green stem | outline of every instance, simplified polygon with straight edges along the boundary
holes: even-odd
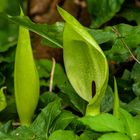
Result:
[[[100,114],[100,106],[96,106],[96,107],[93,105],[88,104],[86,110],[86,114],[84,115],[88,116],[86,115],[95,116]]]

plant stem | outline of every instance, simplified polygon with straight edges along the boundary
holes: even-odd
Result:
[[[100,106],[95,107],[95,106],[88,104],[86,110],[86,114],[84,115],[88,116],[86,115],[95,116],[99,114],[100,114]]]

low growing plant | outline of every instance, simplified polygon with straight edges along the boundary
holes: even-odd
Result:
[[[9,19],[19,24],[20,24],[18,43],[16,52],[15,67],[15,94],[18,114],[22,125],[10,132],[11,122],[1,126],[0,129],[0,138],[14,140],[18,139],[33,140],[33,139],[40,140],[85,140],[140,140],[140,119],[139,115],[133,116],[128,112],[120,107],[117,85],[115,78],[114,79],[114,103],[113,112],[106,113],[101,111],[101,103],[106,91],[109,76],[107,59],[104,53],[96,42],[86,29],[71,15],[59,7],[57,8],[60,14],[65,21],[63,31],[60,32],[60,37],[63,33],[63,40],[61,37],[55,40],[51,34],[44,33],[40,24],[34,24],[26,17],[21,16],[19,17],[9,17]],[[83,116],[79,118],[79,115],[74,115],[71,110],[66,108],[68,102],[64,103],[65,97],[61,92],[57,95],[53,93],[45,93],[40,96],[40,103],[45,104],[41,112],[31,124],[31,122],[39,97],[39,81],[35,65],[32,54],[29,35],[29,31],[23,27],[25,27],[41,35],[46,38],[48,42],[56,46],[62,47],[63,43],[64,61],[66,72],[69,80],[76,92],[70,93],[73,95],[67,95],[73,102],[74,109],[76,108],[80,112],[85,112]],[[77,103],[83,106],[83,101],[87,105],[85,110],[77,107]],[[43,29],[50,27],[54,28],[54,26],[42,25]],[[69,86],[64,88],[73,91],[73,89]],[[64,80],[65,85],[69,83]]]
[[[29,31],[23,27],[20,26],[19,29],[18,43],[17,44],[15,60],[14,77],[14,82],[15,96],[17,109],[21,124],[22,125],[30,125],[31,122],[38,102],[39,96],[39,78],[37,70],[35,64],[32,52],[31,44],[30,39]],[[21,9],[21,16],[23,16],[23,13]]]
[[[72,85],[80,97],[81,97],[88,102],[88,105],[86,111],[86,115],[95,115],[100,114],[100,105],[106,89],[108,80],[108,67],[107,60],[103,52],[100,48],[98,44],[96,42],[82,25],[69,14],[60,8],[58,6],[58,10],[61,15],[66,22],[65,25],[63,35],[63,42],[64,62],[67,74],[68,77]]]

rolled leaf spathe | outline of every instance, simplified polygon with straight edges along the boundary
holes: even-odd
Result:
[[[30,39],[29,31],[23,27],[20,26],[19,28],[18,45],[17,43],[16,54],[15,62],[14,77],[14,83],[15,93],[16,103],[17,109],[21,124],[24,125],[30,125],[35,110],[38,102],[39,96],[39,78],[35,64],[32,52],[31,44]]]

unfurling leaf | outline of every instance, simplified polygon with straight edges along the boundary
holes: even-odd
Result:
[[[6,108],[7,104],[5,94],[4,96],[3,89],[6,87],[2,87],[0,90],[0,111],[1,111]]]
[[[113,115],[119,118],[119,110],[120,108],[119,103],[119,99],[118,92],[117,83],[115,77],[114,78],[114,104]]]
[[[38,102],[39,96],[39,79],[33,56],[32,51],[30,39],[29,31],[26,29],[20,26],[19,29],[19,34],[17,47],[16,52],[15,64],[14,75],[14,83],[16,103],[17,109],[21,124],[24,125],[28,125],[30,124],[35,110]]]
[[[108,67],[107,60],[103,52],[99,46],[96,42],[81,24],[73,17],[68,13],[62,9],[58,7],[58,10],[61,15],[66,22],[65,24],[63,36],[63,44],[64,58],[64,62],[66,70],[67,75],[72,85],[80,97],[89,102],[86,113],[87,114],[95,115],[100,113],[100,105],[102,98],[103,97],[107,86],[108,78]],[[94,98],[91,96],[95,94]]]

